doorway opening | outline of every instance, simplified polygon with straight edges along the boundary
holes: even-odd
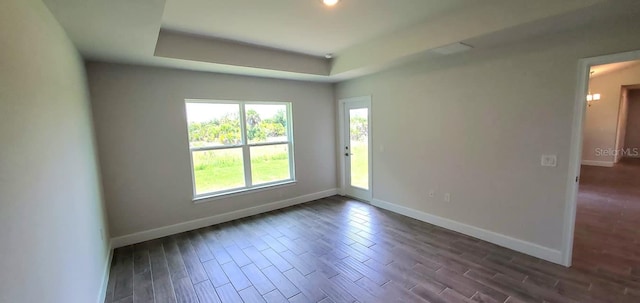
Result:
[[[564,264],[589,272],[626,279],[630,279],[640,274],[640,199],[640,51],[636,51],[580,60],[578,90],[576,101],[572,146],[570,180],[566,217]]]
[[[340,136],[339,152],[341,168],[341,194],[366,201],[372,200],[372,171],[371,98],[367,96],[340,100],[339,103],[339,130]]]

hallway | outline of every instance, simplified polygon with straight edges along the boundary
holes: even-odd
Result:
[[[622,285],[631,286],[640,284],[640,159],[625,159],[613,168],[582,166],[576,221],[573,260],[573,267],[592,272],[597,275],[619,280]]]

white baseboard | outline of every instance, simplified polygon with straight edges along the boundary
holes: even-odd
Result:
[[[581,164],[583,165],[592,166],[608,167],[612,167],[614,166],[614,162],[608,161],[604,161],[586,160],[582,160]]]
[[[542,246],[537,244],[525,241],[473,226],[452,220],[423,212],[374,198],[371,204],[375,206],[425,222],[470,236],[504,247],[557,264],[562,264],[562,255],[561,251]]]
[[[110,273],[111,264],[113,259],[113,249],[110,241],[108,249],[109,249],[109,251],[106,262],[105,261],[105,266],[102,283],[99,294],[98,295],[97,303],[101,303],[105,302],[105,301]]]
[[[138,243],[167,236],[204,227],[234,220],[278,209],[319,199],[335,195],[338,193],[337,188],[323,191],[275,202],[213,216],[162,227],[117,237],[111,239],[112,248],[116,248]]]

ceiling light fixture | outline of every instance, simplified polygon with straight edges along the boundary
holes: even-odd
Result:
[[[333,54],[329,53],[327,53],[326,55],[325,53],[325,58],[328,59],[332,59],[333,58]]]
[[[336,5],[340,0],[323,0],[323,3],[327,6],[331,7]]]
[[[601,98],[601,94],[597,93],[592,94],[590,90],[591,85],[590,84],[592,75],[594,74],[594,71],[590,71],[589,78],[589,88],[588,93],[586,97],[586,101],[587,101],[589,107],[590,107],[592,102],[595,101],[599,101]]]

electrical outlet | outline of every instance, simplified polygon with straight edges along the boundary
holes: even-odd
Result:
[[[542,155],[541,158],[541,166],[548,167],[556,167],[557,165],[557,156],[555,155]]]
[[[429,197],[431,198],[435,197],[435,191],[433,190],[431,190],[428,194]]]
[[[444,201],[446,202],[450,202],[451,198],[450,193],[445,193],[444,196]]]

